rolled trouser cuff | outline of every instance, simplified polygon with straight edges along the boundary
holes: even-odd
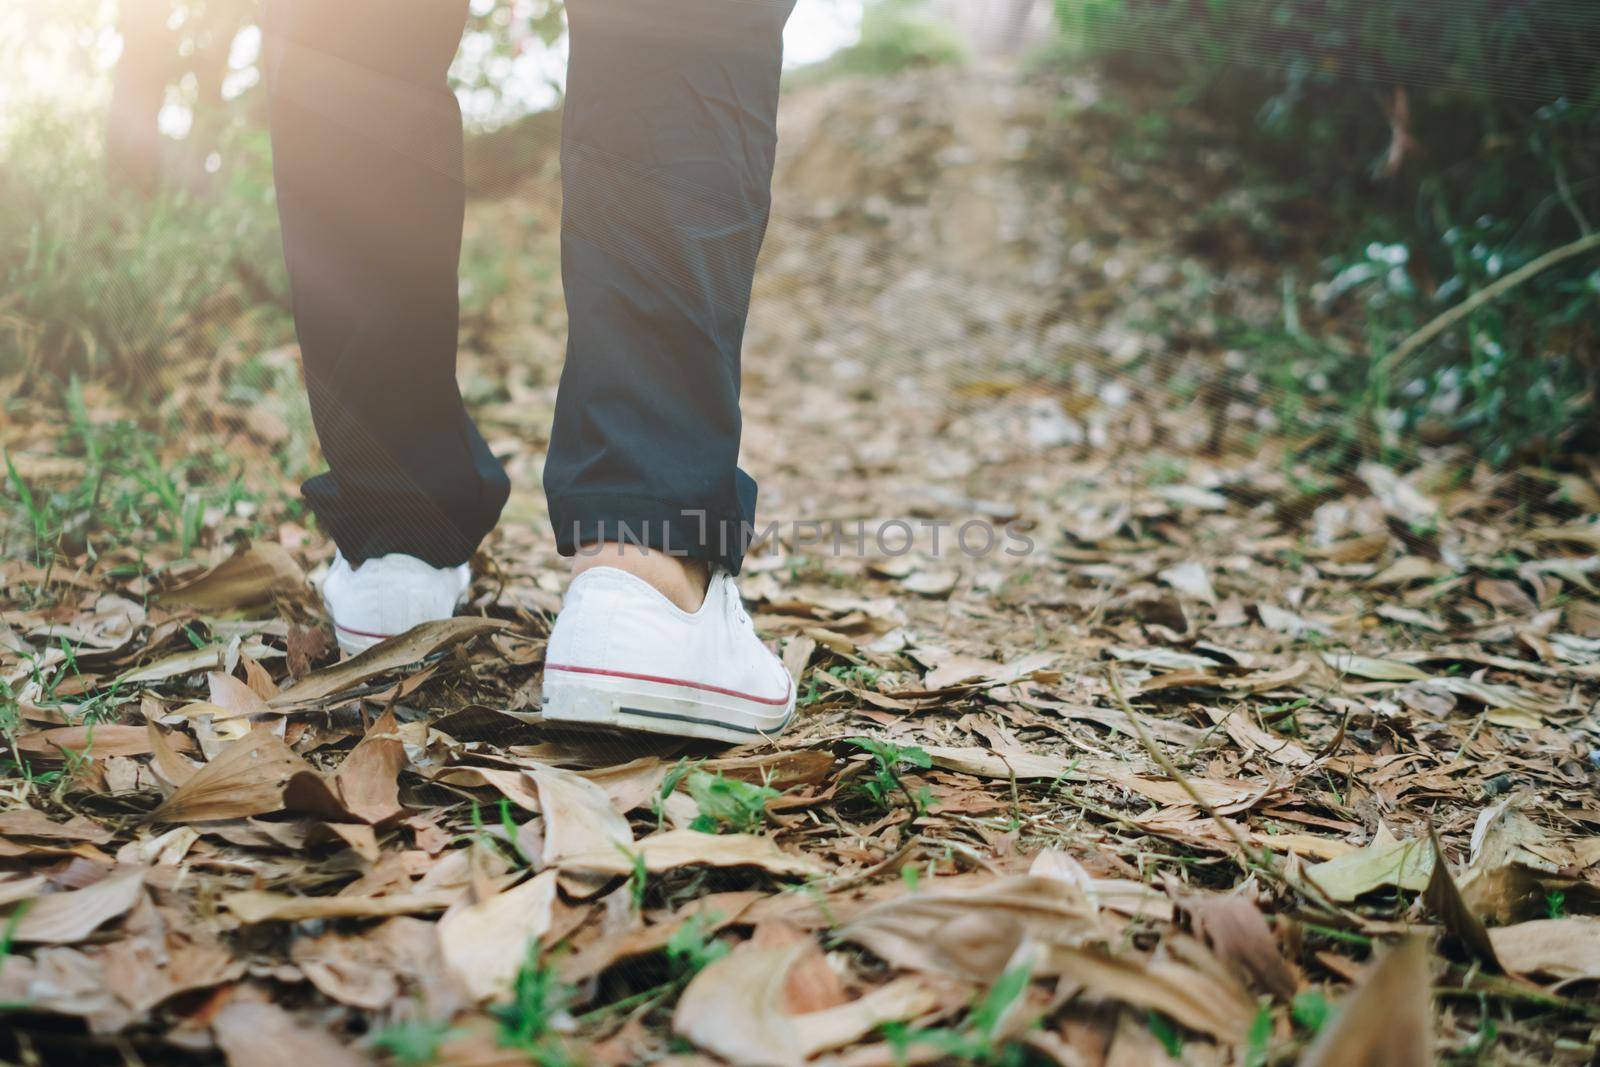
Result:
[[[411,555],[435,567],[452,567],[468,561],[496,523],[509,495],[509,477],[480,441],[467,460],[455,460],[441,469],[455,476],[448,487],[438,478],[430,478],[427,486],[395,478],[363,490],[329,472],[311,478],[302,485],[303,496],[323,528],[352,565],[393,553]]]

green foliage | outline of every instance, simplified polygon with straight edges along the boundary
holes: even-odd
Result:
[[[1219,69],[1226,63],[1248,68],[1300,95],[1281,106],[1340,94],[1342,78],[1377,84],[1407,84],[1448,92],[1515,89],[1518,96],[1583,100],[1595,89],[1592,70],[1584,67],[1600,50],[1594,31],[1600,23],[1594,11],[1557,0],[1455,0],[1421,3],[1372,3],[1368,0],[1277,0],[1268,8],[1248,0],[1054,0],[1059,19],[1071,36],[1098,54],[1115,56],[1142,72],[1190,82],[1210,82],[1227,77]],[[1334,124],[1345,119],[1335,114],[1323,120]]]
[[[1317,1034],[1331,1017],[1332,1007],[1324,995],[1316,990],[1307,990],[1296,995],[1291,1006],[1291,1017],[1296,1024],[1313,1035]]]
[[[21,724],[21,710],[15,693],[8,679],[0,677],[0,737],[8,747],[14,744],[16,733]]]
[[[1244,1067],[1266,1067],[1270,1050],[1270,1044],[1273,1032],[1273,1020],[1270,1002],[1262,1002],[1259,1006],[1247,1036],[1243,1059]]]
[[[1585,255],[1534,277],[1481,309],[1387,374],[1378,361],[1426,321],[1549,250],[1567,244],[1600,223],[1600,6],[1553,0],[1465,0],[1419,4],[1334,0],[1278,0],[1264,8],[1249,0],[1054,0],[1066,39],[1116,75],[1168,88],[1170,113],[1197,107],[1223,122],[1265,188],[1276,185],[1281,202],[1331,217],[1336,238],[1319,240],[1327,257],[1320,282],[1303,292],[1288,284],[1281,330],[1243,329],[1224,343],[1256,356],[1258,370],[1275,384],[1280,418],[1320,458],[1342,463],[1366,454],[1401,460],[1425,443],[1463,442],[1492,462],[1550,458],[1574,438],[1600,436],[1591,396],[1600,384],[1600,256]],[[1298,325],[1301,302],[1339,319],[1356,319],[1355,335],[1324,341],[1307,335]],[[1300,217],[1284,219],[1264,241],[1280,247],[1306,227]],[[1161,118],[1159,103],[1140,118]]]
[[[172,545],[185,555],[200,543],[208,512],[226,514],[256,497],[244,483],[241,466],[235,458],[215,453],[199,453],[170,458],[163,455],[164,435],[126,419],[108,420],[90,415],[76,376],[65,384],[67,418],[54,452],[61,459],[82,461],[82,472],[72,480],[32,485],[9,454],[4,456],[4,477],[0,481],[0,546],[7,554],[30,555],[41,564],[59,550],[65,555],[96,551],[96,540],[114,541],[121,546]]]
[[[906,864],[899,869],[902,881],[909,892],[916,892],[920,884],[921,876],[919,869],[914,864]]]
[[[519,839],[520,828],[513,818],[510,801],[503,796],[499,802],[499,817],[501,830],[505,836],[508,847],[515,859],[530,867],[534,866],[534,859],[524,852]]]
[[[32,527],[36,545],[48,544],[51,532],[51,516],[35,498],[30,488],[18,472],[9,453],[5,459],[8,480],[13,492],[20,503]]]
[[[800,708],[807,708],[815,704],[824,698],[829,690],[813,675],[806,680],[803,690],[799,693],[797,703]]]
[[[782,794],[769,787],[696,770],[689,774],[687,781],[688,792],[698,806],[699,814],[691,824],[692,829],[710,833],[750,833],[758,830],[766,823],[766,804]]]
[[[870,666],[850,664],[837,664],[821,671],[844,685],[870,688],[875,687],[882,676],[882,670]],[[817,703],[836,691],[833,687],[825,685],[814,673],[806,682],[805,689],[799,696],[799,706],[807,707]]]
[[[542,959],[538,943],[529,945],[528,954],[514,981],[511,998],[507,1001],[489,1006],[490,1015],[499,1023],[499,1035],[502,1046],[523,1051],[538,1067],[568,1067],[572,1062],[557,1032],[557,1026],[567,1015],[567,1009],[573,998],[573,989],[561,981],[555,969]]]
[[[440,1045],[456,1032],[447,1020],[412,1019],[394,1023],[375,1030],[366,1041],[370,1046],[385,1053],[397,1063],[409,1067],[421,1067],[434,1062],[438,1057]]]
[[[6,293],[5,313],[0,316],[0,372],[107,373],[126,383],[154,389],[170,354],[211,350],[244,314],[265,317],[274,338],[288,337],[287,309],[261,298],[284,292],[265,130],[230,132],[220,151],[231,163],[208,189],[172,189],[146,198],[111,182],[92,132],[102,128],[103,117],[40,111],[10,126],[4,144],[6,162],[0,177],[0,290]]]
[[[485,820],[481,806],[476,802],[472,802],[469,812],[471,831],[463,837],[492,852],[502,854],[514,865],[533,866],[533,859],[524,853],[518,839],[519,828],[513,817],[509,801],[502,796],[497,806],[498,822],[492,830]]]
[[[1184,1044],[1183,1034],[1179,1027],[1165,1016],[1151,1009],[1146,1015],[1146,1025],[1168,1056],[1176,1059],[1181,1057]]]
[[[0,973],[3,973],[6,962],[11,956],[16,932],[24,916],[31,907],[33,902],[29,900],[20,903],[4,921],[4,925],[0,929]],[[29,1005],[25,1002],[12,1002],[0,1001],[0,1012],[27,1010]]]
[[[1002,1039],[1001,1028],[1029,987],[1032,976],[1029,967],[1014,967],[1005,971],[971,1010],[958,1028],[909,1029],[902,1024],[885,1027],[885,1037],[903,1062],[910,1049],[917,1045],[933,1048],[950,1061],[993,1067],[1023,1067],[1032,1061],[1026,1047]]]
[[[646,894],[649,884],[649,869],[643,852],[627,848],[620,843],[616,843],[616,848],[629,861],[630,867],[627,883],[630,895],[630,902],[634,913],[643,912]]]
[[[716,920],[714,916],[706,914],[695,914],[682,924],[668,939],[665,950],[674,981],[688,979],[729,952],[728,944],[712,936]]]
[[[1545,249],[1518,243],[1512,219],[1485,215],[1474,222],[1445,230],[1432,250],[1452,256],[1448,266],[1428,261],[1428,239],[1371,240],[1346,255],[1326,259],[1329,278],[1309,295],[1326,307],[1354,312],[1366,342],[1316,338],[1302,332],[1241,330],[1225,335],[1229,345],[1254,353],[1265,378],[1272,383],[1276,415],[1289,432],[1308,444],[1310,457],[1343,462],[1370,455],[1388,461],[1405,459],[1421,444],[1464,442],[1493,464],[1551,457],[1578,435],[1595,433],[1590,398],[1600,378],[1600,337],[1586,320],[1600,303],[1600,268],[1578,275],[1558,269],[1537,277],[1470,316],[1466,324],[1389,373],[1380,357],[1435,315],[1534,258]],[[1416,275],[1436,277],[1441,269],[1449,272],[1430,295],[1420,291]],[[1375,220],[1362,224],[1370,233],[1380,228],[1398,238],[1401,227]]]
[[[931,794],[925,786],[913,795],[903,776],[909,769],[927,769],[931,767],[931,758],[924,749],[914,746],[900,746],[890,742],[864,737],[847,738],[846,742],[869,753],[873,759],[873,772],[857,785],[858,790],[884,811],[894,810],[899,798],[904,798],[913,818],[919,818],[931,808]]]
[[[1468,1053],[1482,1054],[1493,1048],[1497,1044],[1499,1037],[1498,1023],[1489,1014],[1485,1013],[1480,1017],[1477,1030],[1466,1042],[1462,1050]]]
[[[1546,894],[1545,902],[1547,917],[1551,919],[1557,919],[1565,917],[1567,913],[1565,892],[1558,890],[1552,890]]]
[[[666,818],[665,802],[689,774],[694,771],[699,761],[690,761],[680,758],[665,774],[657,794],[652,800],[652,809],[658,829],[663,826]]]

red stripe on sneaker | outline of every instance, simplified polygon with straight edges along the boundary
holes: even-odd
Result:
[[[389,634],[383,634],[364,631],[339,624],[335,622],[334,625],[336,630],[362,637],[386,640],[399,635]]]
[[[582,667],[547,663],[544,668],[547,672],[553,670],[571,673],[595,675],[673,685],[730,696],[770,706],[782,706],[787,704],[789,699],[789,686],[783,696],[778,698],[767,698],[713,685],[666,677],[598,668]]]

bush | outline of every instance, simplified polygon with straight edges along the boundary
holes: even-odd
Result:
[[[170,190],[147,198],[107,182],[98,136],[101,119],[53,113],[35,115],[11,129],[0,174],[0,305],[0,370],[47,371],[65,379],[70,373],[109,374],[129,384],[153,381],[162,361],[176,351],[206,352],[246,313],[267,301],[266,314],[282,316],[281,258],[264,131],[240,131],[223,150],[231,163],[206,191]]]
[[[1252,159],[1331,212],[1340,247],[1327,248],[1325,277],[1314,293],[1326,311],[1357,310],[1366,344],[1329,349],[1297,336],[1259,345],[1282,379],[1303,381],[1308,370],[1329,381],[1334,400],[1308,428],[1322,430],[1345,413],[1340,447],[1388,448],[1421,440],[1461,440],[1494,461],[1553,451],[1591,427],[1600,360],[1595,311],[1600,292],[1600,255],[1580,256],[1529,280],[1448,332],[1383,381],[1374,378],[1383,356],[1420,324],[1550,249],[1565,245],[1600,224],[1600,5],[1537,0],[1055,0],[1067,36],[1114,75],[1170,88],[1173,100],[1219,117]],[[1346,413],[1357,404],[1365,425],[1352,429]]]

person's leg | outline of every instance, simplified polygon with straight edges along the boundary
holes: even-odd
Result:
[[[596,542],[584,545],[571,561],[570,572],[574,579],[591,568],[604,567],[624,570],[644,580],[680,609],[693,612],[701,605],[711,578],[711,567],[706,561],[683,555],[678,555],[628,542]]]
[[[758,638],[733,584],[754,519],[755,483],[738,468],[740,350],[756,261],[768,220],[783,30],[794,0],[568,0],[571,53],[563,137],[563,275],[569,314],[569,340],[544,482],[560,551],[578,556],[572,581],[545,654],[544,717],[553,722],[663,733],[743,743],[780,733],[794,714],[795,688],[783,666]],[[641,556],[638,541],[658,551]]]
[[[569,316],[569,339],[544,479],[559,550],[570,556],[583,546],[635,541],[738,572],[755,507],[755,483],[738,468],[740,351],[756,261],[769,216],[783,28],[795,0],[569,0],[570,54],[562,146],[563,210],[562,268]],[[612,547],[605,565],[647,566]]]
[[[468,0],[268,0],[266,57],[277,195],[297,327],[314,421],[330,469],[303,486],[307,501],[351,564],[397,552],[440,569],[464,563],[495,523],[508,493],[508,480],[462,406],[454,375],[458,321],[457,274],[464,209],[461,117],[445,77],[465,24]]]

